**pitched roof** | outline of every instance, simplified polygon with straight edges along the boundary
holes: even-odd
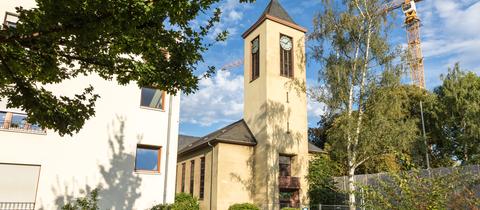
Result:
[[[309,141],[308,144],[308,149],[309,153],[323,153],[323,150],[315,145],[313,143]]]
[[[269,4],[267,6],[265,10],[255,24],[252,25],[247,31],[242,34],[242,37],[245,38],[255,29],[262,23],[267,19],[271,20],[276,22],[287,26],[301,31],[306,32],[307,30],[296,23],[295,22],[288,13],[282,6],[278,0],[271,0]]]
[[[296,24],[294,21],[282,6],[279,2],[278,0],[271,0],[267,7],[263,13],[261,17],[268,15],[272,16],[291,23]]]
[[[179,135],[178,140],[178,155],[190,152],[202,148],[207,147],[209,143],[212,145],[219,142],[243,145],[254,146],[257,144],[256,140],[247,125],[243,119],[238,121],[224,127],[203,137],[198,137],[183,135]],[[310,142],[308,142],[308,153],[320,153],[324,151]]]
[[[179,136],[179,140],[178,155],[185,153],[201,148],[208,146],[209,142],[211,145],[219,142],[236,144],[253,146],[257,143],[252,133],[243,119],[238,121],[224,127],[203,137],[199,138],[188,136]],[[180,142],[181,141],[187,141],[185,142]],[[196,138],[196,140],[193,139]]]

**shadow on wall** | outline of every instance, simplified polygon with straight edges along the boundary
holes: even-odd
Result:
[[[270,209],[272,204],[278,203],[278,177],[279,171],[278,154],[284,154],[288,155],[292,149],[297,149],[304,140],[304,135],[294,130],[287,131],[287,123],[291,115],[292,109],[284,104],[269,100],[260,107],[259,115],[255,116],[252,125],[257,128],[256,135],[257,141],[269,138],[272,142],[258,143],[254,150],[254,155],[249,158],[247,164],[252,173],[251,179],[242,179],[240,175],[236,173],[230,173],[231,180],[237,182],[242,183],[245,189],[249,191],[250,197],[254,202],[261,205],[263,209]],[[293,176],[297,176],[296,172],[298,172],[302,166],[298,164],[293,164],[292,169]],[[256,186],[256,183],[266,183],[261,186]],[[267,122],[270,125],[267,133]]]
[[[121,117],[117,117],[118,126],[116,123],[111,123],[115,129],[109,136],[109,145],[112,156],[110,159],[110,167],[108,168],[102,165],[99,166],[99,171],[103,178],[103,184],[99,184],[96,186],[86,186],[80,192],[83,196],[90,193],[95,188],[99,188],[99,209],[133,209],[136,200],[141,196],[141,192],[139,190],[141,183],[141,178],[133,173],[135,160],[134,155],[125,152],[124,139],[125,120]],[[71,191],[68,186],[63,187],[63,192],[59,190],[62,187],[52,188],[53,192],[57,195],[55,202],[57,209],[60,209],[67,203],[72,201],[77,198],[72,195]],[[61,186],[59,182],[57,177],[57,186]]]

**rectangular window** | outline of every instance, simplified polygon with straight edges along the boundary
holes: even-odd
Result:
[[[136,153],[135,166],[135,171],[146,171],[159,173],[160,169],[161,147],[156,146],[144,145],[139,145],[141,144],[137,145]]]
[[[251,43],[252,49],[251,48],[252,60],[252,64],[251,81],[255,80],[256,79],[260,76],[259,61],[260,57],[259,56],[260,48],[259,37],[254,38]]]
[[[293,53],[292,38],[284,35],[281,35],[280,48],[280,70],[281,76],[289,77],[289,78],[293,77]]]
[[[145,88],[145,87],[141,89],[141,106],[155,109],[159,109],[163,110],[164,108],[164,101],[165,95],[164,91],[157,89],[149,88]]]
[[[189,190],[191,195],[193,195],[194,191],[194,180],[195,164],[195,160],[191,160],[190,167],[190,175]]]
[[[205,157],[201,157],[200,174],[200,188],[199,199],[202,200],[204,199],[205,176]]]
[[[181,192],[184,193],[185,191],[185,174],[186,164],[184,163],[182,163],[182,168],[181,183]]]
[[[279,158],[279,170],[280,174],[278,174],[282,177],[286,177],[291,176],[291,157],[289,156],[284,156],[280,155]]]

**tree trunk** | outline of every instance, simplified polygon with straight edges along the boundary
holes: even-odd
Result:
[[[349,167],[348,176],[348,184],[349,202],[349,208],[350,210],[354,210],[356,209],[355,202],[356,198],[355,197],[355,186],[354,181],[355,169],[354,165],[353,160],[349,160],[348,163],[348,169]]]

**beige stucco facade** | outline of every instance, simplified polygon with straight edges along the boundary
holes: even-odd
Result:
[[[307,115],[305,48],[305,34],[306,30],[290,21],[269,15],[267,11],[281,9],[278,2],[273,0],[267,8],[266,12],[244,35],[244,122],[254,137],[255,145],[244,145],[222,141],[210,142],[207,146],[179,155],[177,167],[177,192],[181,192],[182,178],[182,164],[186,165],[186,186],[184,192],[188,193],[190,160],[194,159],[200,161],[201,156],[206,158],[205,198],[201,201],[201,208],[207,210],[227,210],[230,205],[237,203],[253,203],[265,210],[280,210],[280,192],[294,192],[297,207],[308,206],[308,185],[305,178],[308,171],[308,165],[311,154],[309,154]],[[280,76],[281,55],[280,37],[285,35],[292,39],[293,77]],[[252,40],[259,38],[259,77],[252,81]],[[290,174],[286,176],[280,174],[280,155],[290,158]],[[197,174],[195,180],[194,196],[198,197],[198,189]],[[196,165],[194,173],[201,173],[197,169]],[[276,4],[277,8],[272,9],[272,4]],[[228,126],[218,131],[228,130]],[[211,134],[199,140],[207,139]]]
[[[267,19],[247,36],[244,41],[245,63],[244,74],[245,78],[244,111],[244,118],[255,137],[258,143],[254,151],[255,163],[255,191],[254,202],[266,209],[276,209],[279,202],[278,181],[278,155],[293,155],[292,176],[301,178],[300,198],[303,204],[307,202],[307,184],[304,178],[306,174],[308,165],[307,116],[306,94],[303,87],[306,79],[305,64],[305,33],[274,21]],[[281,34],[292,37],[294,54],[294,78],[280,77],[280,46],[279,41]],[[251,74],[250,43],[256,37],[260,37],[260,77],[250,82]]]
[[[201,158],[205,157],[205,167],[204,198],[199,200],[201,209],[226,209],[233,204],[244,202],[253,202],[252,196],[253,192],[252,172],[251,168],[253,163],[253,147],[247,146],[219,143],[212,148],[208,147],[184,156],[178,159],[177,170],[177,193],[182,192],[182,165],[185,164],[185,187],[183,192],[190,193],[190,177],[192,160],[195,160],[194,171],[194,185],[193,196],[200,198],[200,168]]]

